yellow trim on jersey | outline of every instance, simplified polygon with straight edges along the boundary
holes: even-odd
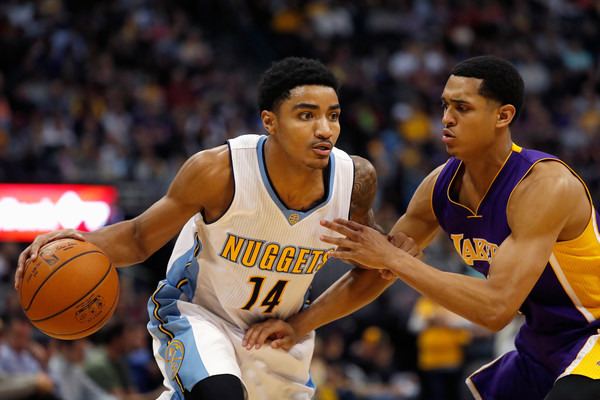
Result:
[[[575,239],[556,243],[550,261],[551,265],[565,291],[579,310],[589,322],[600,319],[600,277],[598,271],[600,267],[600,235],[597,229],[596,213],[592,205],[591,217],[583,233]]]
[[[444,164],[444,165],[435,178],[432,186],[431,187],[431,191],[429,199],[429,205],[433,216],[437,219],[433,202],[435,188],[440,175],[446,166],[449,161],[448,159]]]
[[[600,379],[600,339],[599,341],[600,335],[597,334],[590,337],[571,364],[570,366],[566,368],[564,373],[559,376],[559,378],[568,375],[580,375],[595,379]]]
[[[512,145],[511,151],[513,151],[519,153],[522,151],[522,147],[519,146],[513,142]]]
[[[512,155],[513,151],[511,151],[505,159],[501,166],[496,173],[494,177],[491,181],[484,194],[479,201],[475,210],[472,210],[468,207],[456,201],[452,200],[450,193],[450,191],[463,163],[463,161],[461,161],[449,183],[447,189],[447,198],[450,202],[463,208],[467,210],[471,213],[473,217],[477,217],[481,215],[477,213],[482,203],[487,196],[489,191],[500,173],[504,168],[506,164]]]

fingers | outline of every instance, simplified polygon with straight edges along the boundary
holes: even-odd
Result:
[[[383,269],[379,271],[380,273],[381,278],[385,279],[386,280],[392,280],[397,278],[397,277],[394,273],[387,269]]]
[[[322,220],[320,222],[321,225],[327,228],[337,232],[352,239],[355,235],[357,229],[353,229],[349,224],[351,221],[344,220],[340,219],[335,219],[334,221]]]
[[[350,248],[352,245],[352,241],[349,240],[345,238],[328,236],[323,235],[318,238],[322,241],[336,246],[339,248]],[[332,252],[328,254],[332,255]]]
[[[71,238],[82,241],[86,241],[85,237],[78,231],[73,229],[65,229],[63,230],[50,232],[45,234],[39,235],[33,241],[19,256],[17,268],[15,275],[15,279],[14,286],[16,290],[20,290],[26,264],[33,261],[37,258],[40,249],[47,244],[58,239]]]
[[[17,269],[15,273],[15,275],[14,286],[16,290],[19,290],[20,288],[24,272],[26,262],[29,257],[30,253],[30,250],[31,246],[28,246],[19,256],[18,260]]]
[[[276,349],[289,349],[293,346],[293,342],[291,338],[292,337],[287,336],[283,338],[271,341],[270,346],[271,344],[271,348]]]
[[[333,222],[338,224],[349,228],[353,231],[358,231],[362,229],[367,227],[363,225],[354,221],[344,219],[340,218],[335,218]]]
[[[242,341],[242,346],[246,348],[247,350],[251,350],[255,345],[257,349],[261,347],[264,342],[260,342],[259,340],[262,330],[261,324],[255,324],[250,327],[246,333]]]
[[[328,236],[324,235],[320,237],[320,241],[342,247],[352,248],[352,243],[360,241],[360,232],[367,227],[353,221],[337,218],[332,221],[325,220],[321,220],[320,224],[325,227],[346,236],[344,238]],[[332,255],[335,257],[339,257],[339,255]]]
[[[388,235],[388,241],[400,249],[404,242],[408,237],[407,235],[402,232],[398,232],[392,235]]]
[[[350,249],[339,246],[336,250],[332,250],[327,253],[328,257],[332,257],[344,260],[349,260],[356,261],[355,258],[355,253]],[[323,238],[328,238],[330,237],[322,237],[322,239],[320,240],[327,242],[326,240],[323,240]],[[330,238],[332,239],[337,240],[334,238]]]
[[[242,346],[249,350],[250,350],[254,347],[257,349],[261,348],[264,343],[273,335],[285,335],[285,326],[283,321],[273,318],[269,319],[269,320],[259,323],[251,325],[246,333],[242,342]]]
[[[272,318],[263,322],[251,325],[246,333],[242,342],[242,346],[249,350],[253,348],[257,349],[261,348],[263,344],[270,343],[272,349],[290,349],[295,343],[295,337],[293,328],[286,322],[275,318]]]
[[[421,261],[423,261],[424,257],[424,253],[420,250],[419,251],[414,257]]]
[[[422,251],[417,244],[414,239],[399,231],[398,233],[388,236],[388,241],[394,245],[395,247],[399,248],[407,253],[412,256],[419,259],[419,260],[423,260],[424,255],[423,255]]]

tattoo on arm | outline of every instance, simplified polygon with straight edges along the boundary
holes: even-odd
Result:
[[[372,207],[375,197],[377,186],[377,181],[376,172],[372,164],[363,158],[352,155],[355,167],[355,174],[350,209],[350,219],[359,223],[376,228]]]

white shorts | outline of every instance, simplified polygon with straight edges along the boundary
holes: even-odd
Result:
[[[191,391],[195,384],[204,379],[214,375],[229,374],[239,377],[243,383],[246,393],[246,399],[253,400],[287,399],[294,400],[308,400],[313,398],[315,389],[309,372],[309,368],[314,348],[314,331],[307,335],[290,350],[274,349],[267,345],[259,349],[246,350],[241,344],[245,331],[195,304],[179,300],[172,300],[172,304],[166,304],[163,297],[158,308],[151,298],[149,303],[150,319],[148,329],[153,338],[153,348],[155,357],[164,377],[164,384],[169,389],[158,398],[162,400],[184,400],[183,391]],[[156,309],[169,312],[156,312]]]

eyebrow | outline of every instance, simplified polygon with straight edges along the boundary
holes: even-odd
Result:
[[[292,110],[303,109],[309,109],[318,110],[320,107],[318,105],[307,103],[298,103],[292,107]],[[342,107],[338,104],[336,104],[329,107],[328,110],[332,110],[339,109]]]
[[[470,102],[466,100],[456,99],[452,99],[452,98],[448,100],[445,99],[444,96],[441,96],[441,101],[444,102],[444,101],[449,102],[457,103],[462,104],[470,104]]]

